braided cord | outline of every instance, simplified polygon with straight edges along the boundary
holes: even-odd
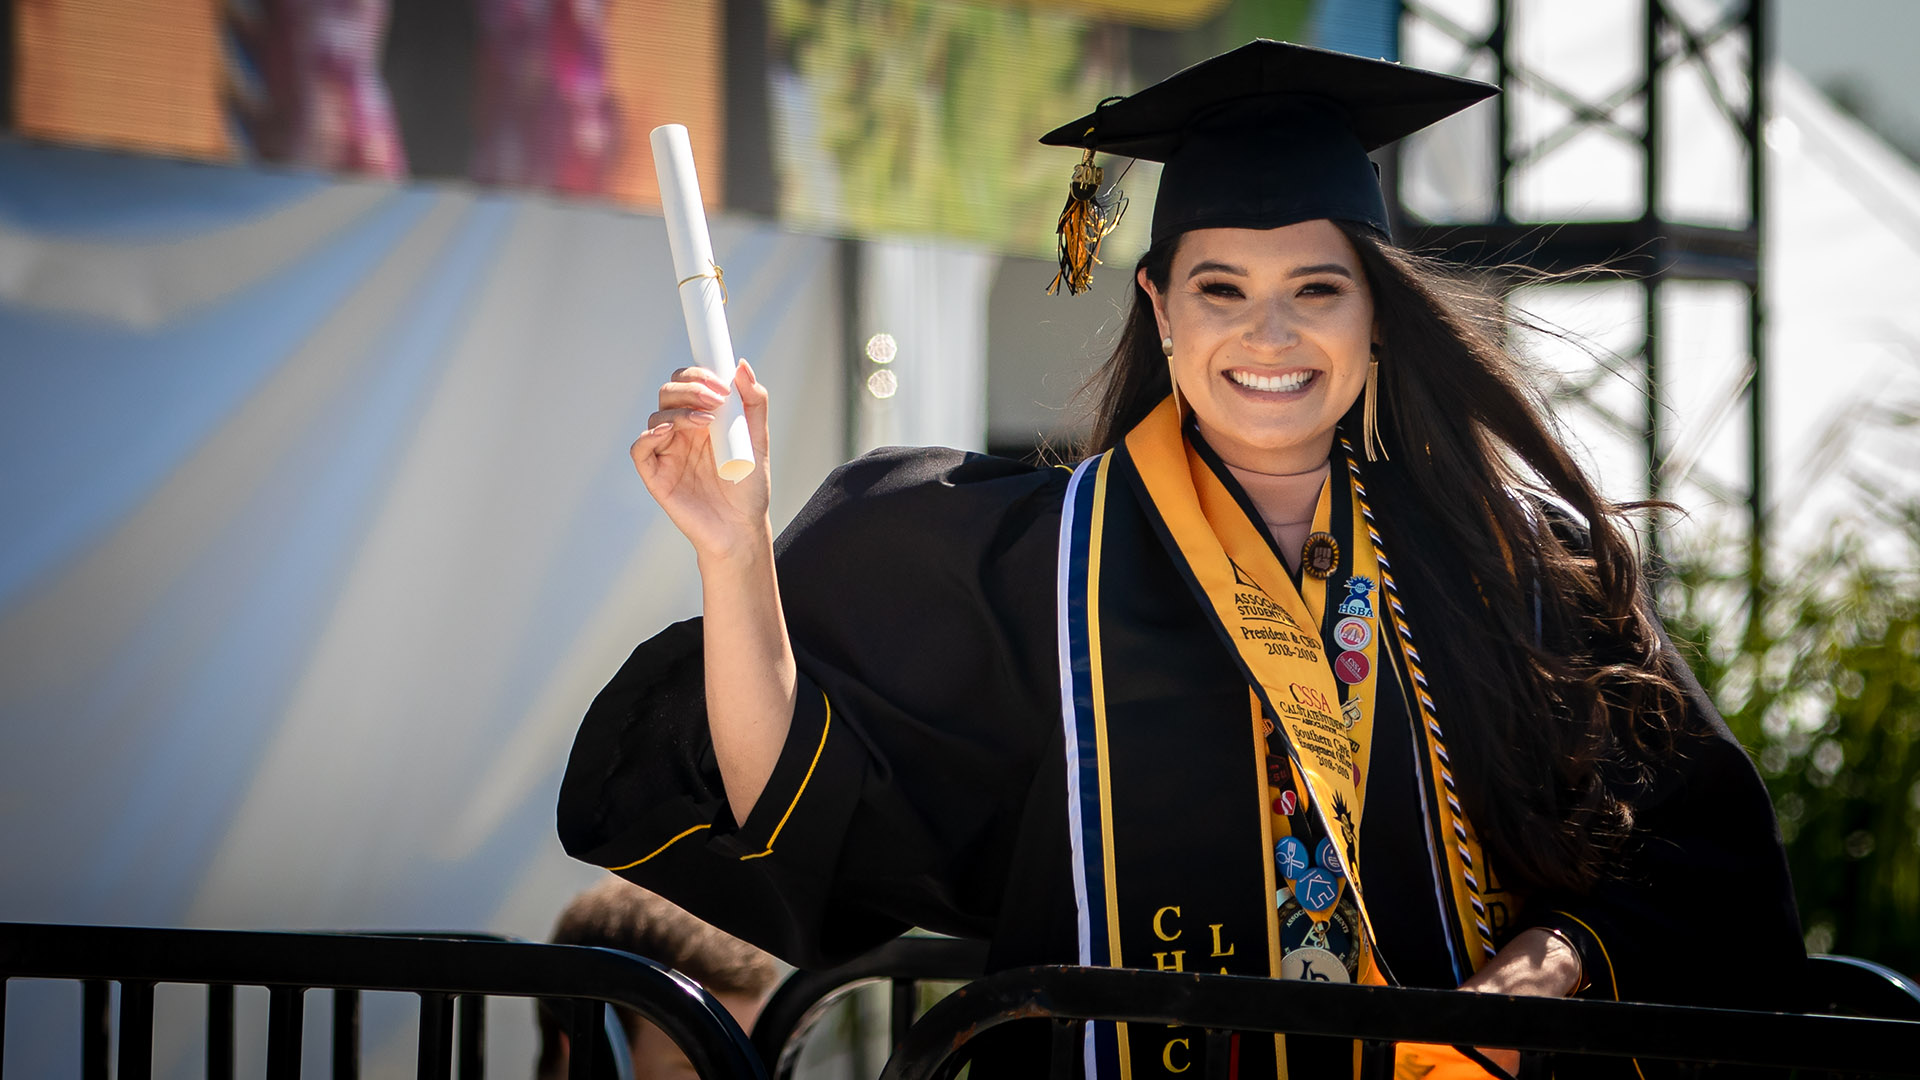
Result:
[[[1398,589],[1350,439],[1343,433],[1339,438],[1349,472],[1352,489],[1379,563],[1384,605],[1392,623],[1400,652],[1414,685],[1415,706],[1433,759],[1445,804],[1443,827],[1452,838],[1454,853],[1459,860],[1459,875],[1468,887],[1467,898],[1473,913],[1474,934],[1483,959],[1494,956],[1493,932],[1478,876],[1482,868],[1476,864],[1473,850],[1477,845],[1468,832],[1464,811],[1458,797],[1445,736]]]

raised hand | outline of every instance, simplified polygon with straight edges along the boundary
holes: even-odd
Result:
[[[680,368],[664,384],[647,432],[632,444],[631,455],[644,484],[697,551],[701,579],[706,703],[713,748],[735,820],[745,822],[771,775],[791,724],[797,684],[797,670],[780,603],[769,521],[768,394],[745,361],[741,361],[731,391],[740,394],[755,458],[755,471],[736,485],[719,477],[710,448],[711,425],[730,388],[714,373],[700,368]]]
[[[659,409],[649,418],[649,428],[632,445],[630,453],[642,481],[679,530],[690,539],[702,561],[739,558],[770,543],[768,447],[768,391],[757,380],[749,364],[741,360],[731,389],[717,374],[699,367],[678,368],[659,391]],[[715,469],[709,444],[716,413],[729,393],[740,393],[755,457],[755,471],[735,485],[722,479]]]

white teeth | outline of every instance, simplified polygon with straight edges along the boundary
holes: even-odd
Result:
[[[1263,376],[1238,370],[1228,372],[1230,378],[1238,384],[1256,390],[1272,392],[1291,392],[1299,389],[1311,379],[1313,371],[1296,372],[1280,376]]]

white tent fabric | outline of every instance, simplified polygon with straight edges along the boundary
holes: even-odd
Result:
[[[922,240],[880,240],[862,243],[858,341],[884,332],[894,339],[898,355],[884,366],[859,359],[864,375],[881,375],[884,397],[870,391],[858,394],[857,450],[864,451],[887,445],[941,445],[967,450],[985,450],[987,430],[987,299],[997,261],[993,254]]]
[[[1909,500],[1920,497],[1920,442],[1912,431],[1892,431],[1874,414],[1890,405],[1920,411],[1920,169],[1835,107],[1790,70],[1776,65],[1767,140],[1772,177],[1766,269],[1771,316],[1771,459],[1775,477],[1772,503],[1789,546],[1812,546],[1825,540],[1829,521],[1855,511],[1845,484],[1834,482],[1850,473]]]
[[[563,856],[553,832],[554,794],[579,715],[635,643],[699,605],[690,549],[641,488],[626,455],[668,371],[690,359],[659,219],[556,202],[205,167],[0,142],[0,567],[0,917],[23,921],[280,928],[465,928],[543,937],[564,902],[598,873]],[[735,340],[775,391],[776,515],[789,516],[840,458],[845,433],[833,243],[717,219],[716,250],[728,273]],[[77,1047],[77,994],[24,983],[9,992],[8,1074],[60,1075]],[[202,1027],[193,994],[171,988],[158,997],[158,1076],[196,1076]],[[412,1031],[398,1002],[369,1001],[369,1075],[411,1075]],[[531,1019],[506,1009],[491,1026],[500,1065],[531,1061]]]

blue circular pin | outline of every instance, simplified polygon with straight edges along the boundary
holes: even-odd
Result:
[[[1277,841],[1275,845],[1275,855],[1276,865],[1283,877],[1287,879],[1296,879],[1308,871],[1312,866],[1310,853],[1305,843],[1296,837],[1288,836]]]
[[[1296,880],[1294,888],[1295,896],[1303,908],[1315,913],[1327,910],[1336,903],[1339,893],[1338,879],[1324,869],[1316,867],[1307,870]]]
[[[1328,871],[1336,877],[1344,877],[1344,864],[1338,847],[1332,839],[1332,837],[1322,839],[1316,849],[1315,858],[1316,865]]]

